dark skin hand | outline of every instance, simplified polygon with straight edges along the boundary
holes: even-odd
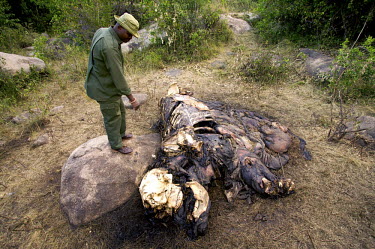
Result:
[[[134,110],[138,110],[140,106],[139,102],[136,100],[132,94],[128,95],[126,95],[129,100],[129,101],[132,106]]]

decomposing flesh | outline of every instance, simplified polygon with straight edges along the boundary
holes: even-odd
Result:
[[[292,133],[288,128],[250,111],[242,109],[233,109],[220,102],[209,102],[201,101],[189,95],[183,95],[178,87],[174,85],[168,90],[168,95],[161,100],[161,119],[162,145],[156,159],[143,179],[140,188],[143,204],[151,217],[162,219],[169,217],[187,230],[189,236],[194,238],[206,231],[210,206],[210,199],[207,191],[210,183],[216,179],[222,179],[224,183],[224,191],[228,201],[232,201],[239,195],[247,197],[249,201],[252,192],[273,196],[284,196],[293,192],[295,187],[294,182],[290,179],[279,177],[272,173],[272,170],[278,170],[287,163],[289,159],[287,152],[294,139],[299,139],[301,153],[308,161],[312,157],[305,147],[305,141]]]

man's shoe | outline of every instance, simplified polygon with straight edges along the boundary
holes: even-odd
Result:
[[[121,148],[116,150],[114,150],[123,154],[128,154],[132,152],[134,150],[129,147],[125,146],[124,146]]]
[[[134,136],[131,134],[126,134],[122,136],[123,141],[124,140],[130,139]]]

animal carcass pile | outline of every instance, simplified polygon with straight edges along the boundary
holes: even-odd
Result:
[[[185,229],[191,238],[204,234],[207,228],[210,205],[208,186],[214,179],[222,179],[226,197],[228,201],[232,201],[239,195],[247,197],[250,202],[251,195],[255,192],[271,196],[283,196],[291,194],[294,190],[295,186],[292,180],[276,176],[272,171],[279,169],[288,162],[289,158],[287,154],[288,149],[294,140],[299,140],[300,149],[305,159],[310,160],[311,156],[305,147],[305,141],[292,133],[288,128],[250,111],[241,109],[232,109],[223,103],[201,101],[186,93],[181,92],[177,85],[173,85],[168,91],[168,95],[161,100],[161,119],[162,145],[155,161],[143,178],[139,188],[144,206],[147,214],[151,219],[171,219]]]

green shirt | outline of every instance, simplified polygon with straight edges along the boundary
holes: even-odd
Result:
[[[121,44],[122,42],[111,26],[110,28],[101,28],[97,30],[93,38],[90,51],[87,74],[85,84],[85,88],[88,96],[93,99],[99,101],[106,101],[118,98],[122,95],[127,95],[132,94],[124,76],[123,61],[123,56],[121,50]]]

